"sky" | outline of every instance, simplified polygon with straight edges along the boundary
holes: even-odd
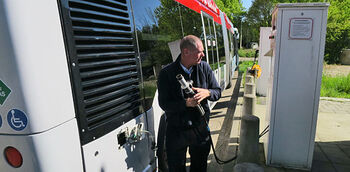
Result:
[[[244,8],[247,10],[248,10],[251,5],[253,0],[241,0],[242,3]]]

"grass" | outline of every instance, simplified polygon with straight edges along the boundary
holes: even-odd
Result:
[[[211,68],[213,71],[217,69],[218,69],[218,62],[217,62],[213,64],[209,64]],[[225,65],[225,63],[221,62],[219,63],[220,67],[221,67]]]
[[[350,73],[346,76],[339,75],[337,76],[324,75],[322,77],[322,81],[320,95],[322,97],[328,97],[345,98],[349,98],[350,100]],[[251,67],[253,63],[253,61],[241,61],[239,65],[239,72],[243,74],[243,78],[245,78],[245,73],[247,69],[247,67]]]
[[[254,57],[255,55],[255,50],[251,49],[239,49],[238,51],[239,57]]]
[[[322,97],[327,97],[346,98],[350,98],[350,74],[346,75],[348,76],[340,76],[342,75],[335,76],[323,75],[322,77],[322,81],[320,95]]]
[[[242,61],[240,62],[239,63],[239,68],[238,66],[239,72],[239,73],[243,73],[242,77],[244,78],[243,81],[243,85],[245,85],[245,79],[247,68],[252,66],[253,65],[253,61]]]
[[[239,72],[241,73],[245,73],[248,67],[251,67],[253,65],[253,61],[241,61],[239,64]]]
[[[150,80],[148,81],[144,81],[144,85],[145,97],[148,98],[153,98],[157,88],[156,81],[157,80]],[[143,93],[140,94],[143,95]]]

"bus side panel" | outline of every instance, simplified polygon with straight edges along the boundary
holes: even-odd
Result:
[[[6,147],[11,146],[19,150],[23,158],[23,164],[18,168],[14,168],[9,165],[4,158],[0,158],[0,167],[1,171],[12,172],[44,172],[48,171],[53,172],[61,172],[66,171],[83,172],[82,156],[78,132],[77,123],[75,119],[66,122],[59,126],[45,132],[37,134],[24,136],[4,135],[0,135],[0,151],[3,152]]]
[[[75,117],[73,104],[71,87],[63,38],[59,14],[56,0],[39,0],[31,1],[7,0],[0,2],[0,69],[0,79],[11,91],[5,101],[1,103],[0,108],[3,124],[0,128],[0,133],[15,134],[29,134],[42,132],[59,125]],[[7,116],[11,116],[11,113],[21,120],[17,124],[23,123],[24,127],[19,127],[8,122]],[[18,114],[23,114],[19,118]]]
[[[157,90],[154,97],[152,107],[153,116],[154,120],[153,120],[154,122],[154,126],[155,136],[153,137],[158,138],[159,126],[161,119],[162,115],[166,114],[165,113],[160,107],[158,101],[158,90]],[[161,130],[163,130],[162,128]]]
[[[222,12],[220,12],[220,15],[222,23],[222,33],[224,41],[224,45],[226,61],[226,66],[227,66],[225,70],[225,82],[226,80],[225,86],[230,85],[232,74],[231,75],[230,70],[233,68],[230,65],[232,60],[231,59],[230,52],[230,48],[228,35],[226,26],[226,22],[224,17],[224,13]]]
[[[146,169],[149,163],[154,167],[150,169],[155,169],[154,159],[153,161],[154,154],[150,147],[152,143],[152,138],[149,140],[144,132],[141,140],[131,144],[126,143],[122,148],[118,143],[117,135],[122,131],[128,130],[129,132],[138,124],[143,123],[145,126],[147,123],[145,113],[133,119],[109,133],[87,144],[82,147],[84,156],[84,160],[85,168],[86,172],[95,172],[99,171],[108,172],[112,172],[119,171],[117,172],[132,171],[142,171]],[[151,109],[147,113],[148,117],[153,116]],[[153,120],[152,118],[147,120]],[[142,127],[145,128],[146,126]]]

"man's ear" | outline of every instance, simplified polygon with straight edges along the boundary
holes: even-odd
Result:
[[[186,55],[188,55],[190,52],[188,48],[184,48],[183,50],[183,54]]]

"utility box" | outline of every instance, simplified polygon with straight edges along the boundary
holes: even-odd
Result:
[[[268,54],[272,54],[271,72],[269,78],[266,119],[267,125],[270,125],[269,133],[264,139],[264,146],[267,165],[307,170],[311,169],[314,149],[314,143],[318,111],[324,53],[327,19],[327,12],[329,4],[325,3],[293,3],[289,4],[277,4],[272,14],[272,31],[270,36],[271,42],[271,50]]]
[[[265,55],[270,49],[270,41],[269,37],[271,32],[272,27],[260,27],[260,31],[259,48],[259,54],[258,63],[260,66],[262,71],[261,75],[257,80],[256,91],[258,95],[267,97],[267,91],[268,79],[270,75],[271,61],[271,56]]]

